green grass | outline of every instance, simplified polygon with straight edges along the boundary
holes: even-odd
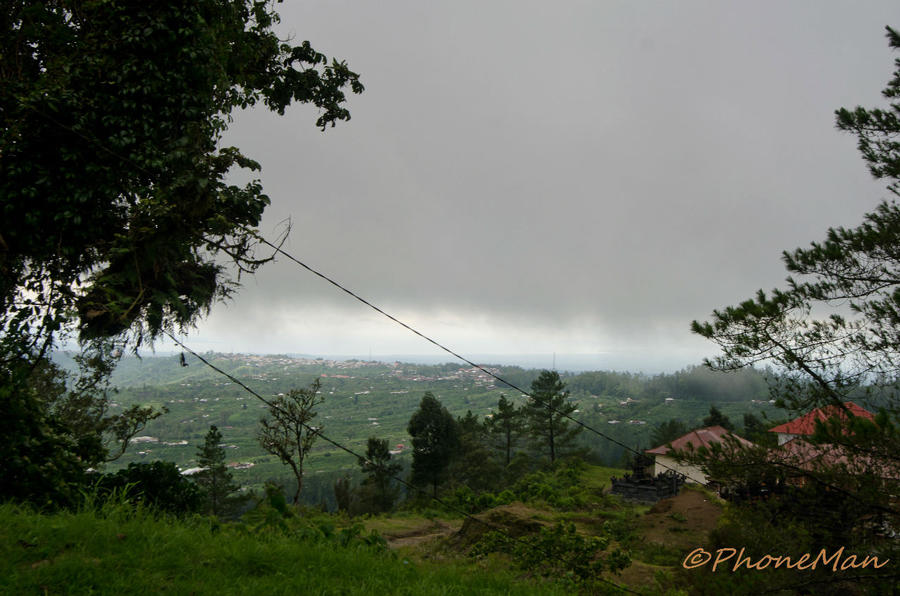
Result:
[[[12,505],[0,505],[0,594],[253,594],[542,594],[565,593],[562,587],[516,580],[511,573],[496,569],[480,569],[473,565],[420,563],[399,558],[385,549],[355,541],[343,547],[337,541],[280,532],[257,533],[240,524],[221,526],[205,517],[181,521],[114,506],[97,511],[43,515]]]
[[[629,470],[599,466],[587,465],[584,470],[581,477],[581,481],[586,488],[598,490],[608,490],[611,485],[610,479],[614,476],[621,477]]]

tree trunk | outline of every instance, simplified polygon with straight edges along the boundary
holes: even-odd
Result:
[[[554,422],[553,418],[553,414],[552,409],[549,413],[548,422],[549,420],[549,439],[550,451],[551,463],[555,462]],[[549,405],[548,408],[549,411]]]
[[[302,488],[302,469],[298,469],[298,468],[291,460],[291,466],[293,470],[295,477],[297,481],[297,488],[294,497],[293,503],[295,507],[299,505],[299,498]]]

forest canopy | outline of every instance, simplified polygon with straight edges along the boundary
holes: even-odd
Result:
[[[237,169],[257,171],[261,166],[235,147],[222,146],[221,140],[234,110],[260,104],[281,115],[291,103],[307,103],[319,108],[318,126],[323,129],[350,118],[345,93],[364,91],[358,77],[343,61],[330,60],[306,42],[295,45],[281,41],[273,29],[278,20],[274,2],[238,0],[184,0],[148,2],[74,0],[57,2],[19,1],[5,3],[0,15],[0,228],[0,417],[8,450],[0,469],[5,489],[0,495],[44,503],[67,502],[88,466],[112,459],[160,411],[137,406],[116,416],[109,413],[109,375],[127,345],[136,350],[143,340],[192,325],[217,301],[231,295],[241,274],[255,271],[268,257],[255,254],[258,224],[269,201],[258,179],[239,187],[228,182],[228,174]],[[55,344],[76,334],[85,349],[73,380],[47,358]]]

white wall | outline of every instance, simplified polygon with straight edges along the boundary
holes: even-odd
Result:
[[[702,484],[706,484],[707,480],[706,476],[700,468],[696,466],[678,462],[669,456],[663,455],[655,455],[655,459],[654,474],[659,474],[669,470],[674,470],[685,475],[687,482]]]

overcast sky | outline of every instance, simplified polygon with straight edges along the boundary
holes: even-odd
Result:
[[[884,36],[884,25],[900,26],[900,5],[895,2],[522,2],[346,2],[330,0],[282,3],[282,33],[350,64],[367,89],[349,100],[352,120],[324,133],[314,127],[315,109],[292,107],[283,118],[260,109],[238,113],[225,140],[263,164],[259,176],[272,202],[260,229],[273,238],[286,217],[294,224],[285,249],[385,309],[464,354],[581,354],[597,356],[597,367],[642,370],[676,369],[715,354],[714,345],[689,333],[690,322],[783,282],[782,252],[822,238],[828,226],[853,226],[888,193],[868,174],[851,137],[834,129],[835,108],[883,105],[880,92],[893,72],[893,58]],[[436,349],[282,258],[247,280],[232,302],[217,306],[189,341],[199,350],[344,354],[434,354]]]

